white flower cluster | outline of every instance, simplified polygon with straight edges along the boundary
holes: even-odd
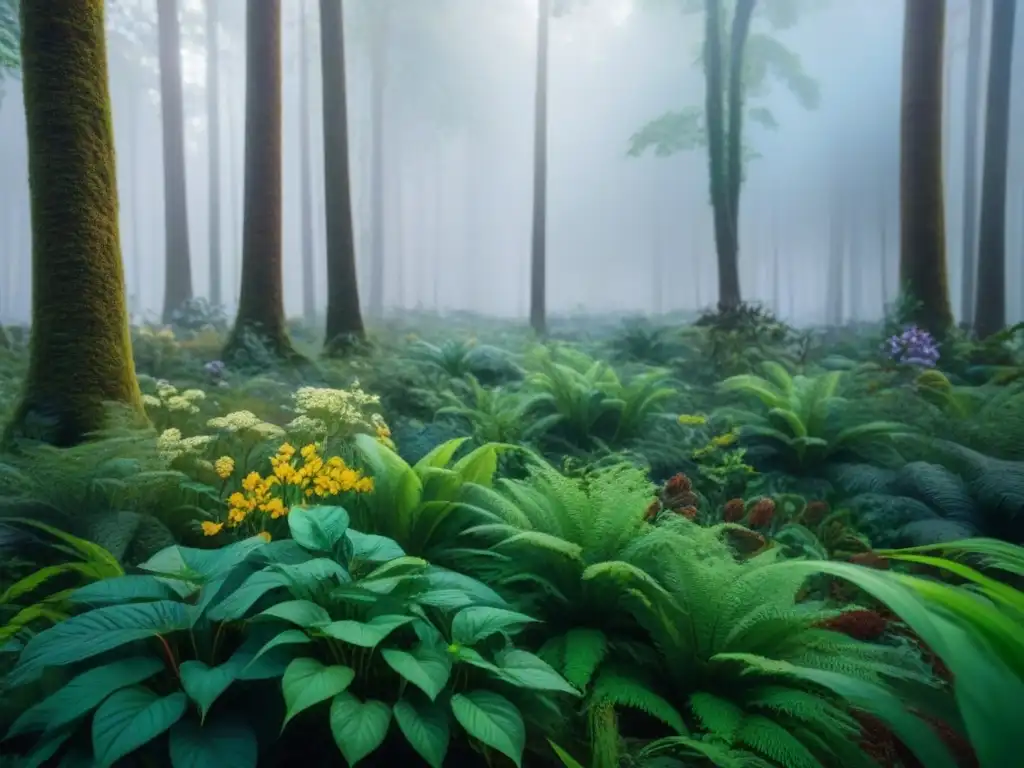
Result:
[[[160,434],[157,440],[157,446],[162,458],[169,461],[185,454],[199,455],[212,442],[213,438],[209,436],[196,436],[185,438],[178,428],[169,428]]]
[[[156,385],[156,395],[143,395],[143,403],[147,409],[164,409],[168,411],[191,414],[198,414],[200,409],[197,403],[205,399],[205,392],[198,389],[190,389],[179,392],[177,388],[165,380],[157,380]]]
[[[244,410],[231,413],[224,416],[210,419],[207,423],[207,427],[234,434],[247,433],[260,438],[270,439],[282,436],[285,432],[280,427],[263,421],[250,411]]]

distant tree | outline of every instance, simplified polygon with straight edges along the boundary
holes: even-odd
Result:
[[[977,267],[978,163],[978,137],[981,117],[982,75],[982,51],[984,44],[984,30],[985,4],[982,0],[976,0],[969,3],[969,31],[967,49],[967,62],[964,117],[965,123],[962,216],[963,220],[962,235],[961,315],[965,323],[972,323],[974,316],[974,304]]]
[[[325,353],[331,355],[344,352],[350,342],[362,339],[364,335],[357,276],[355,242],[349,163],[349,134],[348,129],[343,0],[320,0],[320,47],[322,79],[325,195],[325,211],[327,235],[327,306]]]
[[[385,123],[385,95],[389,77],[389,43],[392,11],[391,4],[377,2],[370,6],[369,14],[371,145],[370,176],[370,212],[371,224],[369,293],[367,310],[372,317],[381,317],[384,311],[385,252],[384,247],[385,198],[384,167]]]
[[[294,359],[296,355],[287,334],[284,311],[282,269],[282,81],[281,58],[281,0],[249,0],[246,30],[246,84],[243,228],[241,288],[236,320],[226,346],[225,357],[232,358],[238,353],[246,354],[249,336],[260,339],[269,352],[283,359]]]
[[[549,33],[552,0],[538,0],[538,13],[536,43],[533,180],[530,289],[530,325],[537,334],[542,335],[546,330],[546,236],[548,93]]]
[[[944,337],[952,324],[945,250],[942,153],[943,56],[946,0],[906,0],[903,50],[901,124],[901,175],[900,278],[918,304],[913,320],[939,338]]]
[[[300,179],[300,226],[302,281],[302,297],[303,315],[307,323],[312,323],[316,313],[315,271],[313,237],[313,217],[310,118],[309,31],[307,0],[299,0],[298,44],[296,54],[298,58],[299,80],[299,121]]]
[[[76,2],[27,2],[22,9],[21,42],[32,220],[33,266],[32,330],[29,363],[23,394],[7,432],[9,438],[39,440],[61,447],[76,444],[106,425],[105,403],[123,404],[144,423],[145,417],[132,358],[119,239],[115,159],[107,69],[103,0],[80,0]]]
[[[218,24],[218,2],[206,2],[206,77],[208,160],[209,177],[208,182],[209,301],[215,307],[223,305],[221,241],[221,224],[220,205],[221,201],[220,102],[219,70],[220,66]]]
[[[773,114],[766,106],[743,107],[748,100],[764,96],[770,91],[769,74],[781,80],[807,109],[815,108],[821,98],[817,83],[804,72],[799,57],[768,33],[794,26],[802,11],[822,3],[797,0],[714,0],[684,0],[678,5],[684,13],[705,12],[704,46],[701,58],[705,76],[705,107],[692,106],[666,113],[643,127],[630,138],[629,155],[640,156],[649,150],[662,157],[701,147],[707,148],[719,278],[719,307],[728,308],[741,302],[738,262],[739,242],[739,201],[745,163],[758,155],[744,139],[743,117],[771,130],[778,126]],[[752,29],[758,21],[765,30]],[[654,5],[665,0],[648,0]]]
[[[1009,136],[1013,48],[1017,0],[993,0],[991,23],[990,50],[981,213],[979,231],[978,298],[975,311],[975,331],[982,337],[997,333],[1005,324],[1005,314],[1007,171],[1009,160]]]

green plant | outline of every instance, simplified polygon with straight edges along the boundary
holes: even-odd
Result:
[[[465,382],[456,382],[458,393],[450,392],[443,393],[448,405],[439,409],[438,415],[448,416],[467,423],[475,440],[480,443],[511,443],[530,440],[536,430],[536,424],[529,413],[532,403],[518,392],[499,387],[491,388],[484,387],[473,375],[467,375]]]

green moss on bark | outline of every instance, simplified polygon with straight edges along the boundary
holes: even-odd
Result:
[[[294,360],[300,357],[292,346],[287,334],[284,311],[282,271],[282,105],[280,0],[250,0],[248,6],[247,29],[245,141],[242,276],[238,311],[234,327],[225,348],[224,357],[229,360],[246,352],[245,343],[248,333],[261,338],[269,351],[283,359]]]
[[[22,60],[28,144],[33,245],[33,309],[29,366],[23,398],[8,429],[8,437],[40,440],[59,446],[72,446],[106,425],[106,403],[122,404],[144,421],[145,417],[132,357],[119,238],[114,142],[109,99],[103,0],[53,0],[22,3]]]

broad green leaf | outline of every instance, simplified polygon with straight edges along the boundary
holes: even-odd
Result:
[[[584,768],[583,765],[576,760],[567,752],[554,742],[549,739],[548,742],[559,759],[566,768]]]
[[[344,538],[350,522],[348,512],[340,506],[328,506],[302,507],[292,507],[287,517],[288,524],[292,539],[305,549],[318,552],[331,552]]]
[[[96,761],[100,768],[110,768],[123,758],[167,731],[184,715],[187,707],[187,696],[179,691],[162,698],[148,689],[137,686],[116,691],[98,707],[92,721],[92,741]]]
[[[16,666],[7,676],[7,683],[13,687],[35,679],[46,667],[75,663],[138,640],[188,629],[192,624],[192,615],[186,605],[171,601],[157,601],[149,603],[106,606],[72,617],[41,632],[27,642]]]
[[[200,714],[201,720],[204,721],[212,704],[236,679],[237,665],[229,661],[216,667],[211,667],[200,661],[190,660],[181,663],[179,670],[179,674],[182,686],[186,694],[197,704]]]
[[[326,625],[331,622],[331,617],[324,608],[317,604],[307,600],[291,600],[276,604],[266,609],[254,618],[275,618],[290,622],[304,628],[316,627]]]
[[[199,549],[175,545],[162,550],[140,565],[140,569],[166,576],[176,576],[180,578],[198,577],[199,581],[205,582],[227,573],[244,560],[253,552],[268,543],[258,535],[217,549]]]
[[[379,566],[362,578],[361,582],[373,580],[403,576],[416,575],[428,568],[430,564],[421,558],[409,556],[404,556],[390,561]]]
[[[181,720],[171,729],[169,741],[171,764],[174,768],[256,768],[258,760],[258,742],[252,729],[243,721],[237,718],[215,717],[202,725],[191,719]]]
[[[38,742],[33,750],[26,755],[20,762],[16,763],[15,768],[39,768],[50,763],[51,760],[77,730],[76,725],[69,725],[54,732]]]
[[[348,667],[338,665],[326,666],[315,659],[303,657],[293,660],[288,666],[282,679],[282,689],[287,709],[282,731],[289,721],[302,711],[342,692],[351,684],[355,677],[354,671]]]
[[[306,644],[312,642],[311,638],[301,630],[297,629],[289,629],[281,632],[273,637],[262,646],[243,667],[243,671],[247,670],[261,658],[266,653],[277,647],[292,644]]]
[[[497,663],[502,678],[518,686],[534,690],[557,691],[579,696],[580,692],[566,681],[558,672],[540,658],[531,653],[514,648],[501,653],[498,658]]]
[[[431,701],[435,700],[447,683],[451,674],[452,662],[451,658],[444,648],[438,648],[421,643],[411,651],[392,649],[382,649],[381,654],[385,662],[401,676],[424,692]]]
[[[442,768],[450,740],[450,730],[447,712],[440,706],[432,702],[413,702],[408,699],[401,699],[394,706],[394,716],[399,728],[412,748],[418,753],[431,768]]]
[[[497,470],[499,450],[504,447],[498,444],[490,443],[477,448],[456,462],[452,468],[458,475],[463,483],[472,483],[484,486],[492,485],[494,475]]]
[[[276,570],[290,583],[300,588],[309,589],[337,582],[344,583],[350,582],[351,578],[348,572],[341,564],[330,558],[315,558],[303,563],[274,566]]]
[[[459,662],[466,663],[476,667],[500,676],[500,671],[497,666],[483,657],[479,652],[472,648],[457,645],[453,645],[448,649],[450,654]]]
[[[364,533],[349,529],[346,534],[353,544],[354,556],[359,559],[374,563],[386,562],[401,557],[406,554],[400,545],[393,540],[384,536]]]
[[[26,732],[43,730],[50,734],[85,715],[97,706],[114,691],[143,682],[164,668],[163,661],[152,657],[138,657],[118,661],[90,669],[75,677],[51,695],[24,712],[11,726],[5,738],[10,738]]]
[[[567,680],[581,690],[585,689],[608,652],[608,640],[602,631],[588,628],[571,629],[564,637],[565,647],[565,656],[564,675]]]
[[[330,715],[330,726],[335,741],[350,768],[380,747],[386,737],[391,718],[391,709],[387,704],[376,700],[361,701],[348,693],[341,693],[332,700]]]
[[[413,621],[414,617],[410,616],[390,615],[375,616],[366,623],[352,620],[342,620],[333,622],[320,628],[325,635],[358,646],[368,648],[374,648],[396,629]]]
[[[288,582],[282,574],[271,570],[265,570],[251,574],[241,586],[208,611],[208,616],[211,621],[218,622],[242,619],[258,600],[268,593],[275,589],[286,587]]]
[[[125,575],[119,577],[104,579],[82,587],[74,591],[70,598],[73,602],[97,604],[116,603],[147,600],[172,600],[180,597],[173,588],[151,575]]]
[[[453,457],[469,438],[464,437],[459,437],[447,441],[433,448],[412,467],[418,474],[429,468],[444,468],[450,463]]]
[[[456,719],[470,736],[508,757],[517,767],[521,768],[526,735],[524,722],[521,714],[514,704],[499,694],[486,690],[476,690],[454,695],[451,700],[451,708]]]
[[[505,609],[488,606],[471,606],[461,610],[452,620],[452,637],[454,642],[461,645],[473,645],[499,632],[519,630],[523,624],[535,622],[538,620],[524,614]]]

